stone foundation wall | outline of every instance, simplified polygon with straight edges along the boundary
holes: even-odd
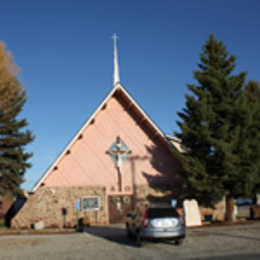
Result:
[[[157,188],[153,187],[153,188],[147,185],[137,185],[136,188],[136,203],[148,204],[153,203],[166,204],[171,205],[171,200],[173,199],[177,199],[177,202],[179,197],[178,194],[174,194],[173,190],[176,188],[172,186],[165,184],[159,184],[161,185],[157,185],[156,184]],[[221,200],[217,201],[213,202],[215,208],[209,208],[199,205],[199,208],[201,216],[201,220],[204,221],[206,220],[207,216],[212,215],[212,220],[217,221],[224,221],[225,219],[225,201]],[[179,213],[183,216],[183,211],[182,204],[178,203],[177,205]]]
[[[151,187],[148,185],[136,185],[136,202],[143,203],[143,204],[148,203],[148,204],[157,203],[161,203],[170,204],[173,197],[171,186],[166,184],[159,184],[155,186],[157,187]]]
[[[83,223],[93,225],[103,225],[108,224],[109,215],[107,203],[106,188],[102,186],[55,187],[45,187],[43,186],[36,191],[36,193],[29,196],[26,203],[18,213],[12,220],[11,227],[16,229],[27,228],[31,228],[33,224],[42,221],[45,228],[59,228],[66,227],[71,228],[76,226],[77,220],[75,205],[75,201],[80,201],[82,197],[91,196],[96,196],[100,198],[100,211],[78,211],[78,218],[82,220]],[[157,186],[157,188],[151,187],[147,185],[136,185],[135,192],[135,203],[149,204],[154,203],[166,204],[170,205],[172,199],[179,198],[175,195],[174,195],[169,185],[162,184]],[[222,200],[217,203],[215,203],[216,209],[200,207],[200,210],[202,221],[205,220],[205,216],[209,215],[213,215],[213,220],[224,220],[224,204]],[[182,205],[178,205],[179,211],[181,215],[183,214]],[[62,213],[62,209],[65,208],[67,212],[65,217]]]
[[[78,211],[78,217],[83,219],[92,225],[107,224],[106,190],[106,188],[102,186],[57,187],[43,187],[40,188],[33,194],[29,196],[24,206],[12,220],[11,227],[16,229],[21,228],[31,228],[35,222],[43,221],[45,228],[60,228],[64,226],[69,227],[74,227],[77,221],[75,205],[75,201],[80,201],[81,197],[92,196],[98,196],[100,199],[100,211]],[[65,217],[62,213],[62,208],[65,208],[67,212]]]
[[[14,202],[14,198],[2,197],[0,195],[0,220],[3,220],[4,217],[7,212]]]
[[[206,216],[212,215],[212,220],[217,221],[224,221],[225,219],[225,202],[224,200],[220,200],[218,201],[214,201],[214,203],[213,203],[215,208],[214,209],[212,208],[202,207],[202,206],[199,208],[200,210],[202,221],[206,221]]]

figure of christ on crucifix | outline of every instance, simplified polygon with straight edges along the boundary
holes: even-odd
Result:
[[[109,154],[114,162],[118,172],[118,184],[119,192],[123,191],[122,190],[122,167],[123,163],[127,158],[130,153],[131,155],[131,151],[124,145],[126,147],[122,148],[122,142],[119,136],[116,138],[116,142],[114,146],[113,144],[112,147],[105,153]]]

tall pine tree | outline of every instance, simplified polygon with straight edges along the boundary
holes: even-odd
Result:
[[[247,128],[245,132],[245,138],[241,138],[247,140],[246,145],[246,150],[247,152],[245,156],[248,156],[244,160],[244,164],[246,167],[245,171],[251,173],[246,175],[248,179],[247,183],[246,192],[247,190],[247,195],[251,196],[256,194],[256,193],[260,192],[260,84],[257,82],[252,80],[248,82],[245,88],[244,93],[246,101],[247,111],[248,111],[247,115],[248,117],[246,121],[250,123]]]
[[[218,41],[212,33],[206,42],[202,47],[202,53],[200,59],[199,70],[194,72],[194,77],[198,84],[188,84],[188,88],[192,93],[192,95],[186,95],[186,107],[178,114],[182,120],[177,122],[182,132],[176,134],[188,148],[188,152],[183,154],[176,154],[182,162],[183,167],[183,171],[191,188],[196,192],[197,198],[201,201],[210,200],[217,197],[226,196],[227,221],[232,220],[232,214],[234,203],[234,198],[245,194],[246,187],[249,186],[250,173],[242,171],[241,166],[244,161],[240,152],[242,148],[243,140],[241,139],[246,133],[245,127],[251,123],[247,121],[248,112],[246,101],[243,95],[246,73],[241,73],[237,75],[232,75],[235,65],[236,58],[228,53],[222,41]]]
[[[27,161],[33,154],[25,151],[25,146],[29,143],[33,141],[33,137],[31,131],[27,130],[22,131],[28,124],[26,119],[18,119],[18,116],[22,110],[26,100],[26,95],[17,78],[18,69],[14,63],[11,53],[7,51],[4,43],[0,43],[0,195],[18,195],[21,191],[20,186],[24,179],[25,170],[31,166]]]

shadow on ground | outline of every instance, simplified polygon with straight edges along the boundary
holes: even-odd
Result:
[[[90,234],[94,236],[100,237],[105,239],[122,245],[126,245],[136,247],[136,242],[135,238],[131,237],[128,237],[127,234],[126,230],[123,225],[111,225],[107,226],[95,226],[85,227],[83,232]]]
[[[137,247],[137,243],[135,237],[131,237],[127,236],[127,232],[124,226],[125,225],[111,225],[107,226],[95,226],[85,227],[83,231],[84,232],[90,234],[94,236],[103,238],[109,241],[115,242],[115,243],[128,246]],[[163,242],[170,245],[174,244],[175,246],[175,241],[170,241],[164,240],[166,241],[156,240],[151,240],[153,241],[149,241],[149,243],[153,243],[154,244]],[[146,244],[147,240],[143,243]]]

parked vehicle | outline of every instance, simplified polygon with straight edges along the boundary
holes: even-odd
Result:
[[[185,226],[184,222],[177,210],[178,209],[168,206],[151,206],[145,207],[140,205],[132,214],[128,214],[126,224],[127,234],[135,236],[137,242],[137,246],[141,247],[144,241],[155,240],[165,240],[174,241],[176,245],[181,245],[186,235]]]
[[[253,199],[249,198],[238,198],[235,200],[235,204],[238,206],[247,205],[252,205],[253,203]]]

